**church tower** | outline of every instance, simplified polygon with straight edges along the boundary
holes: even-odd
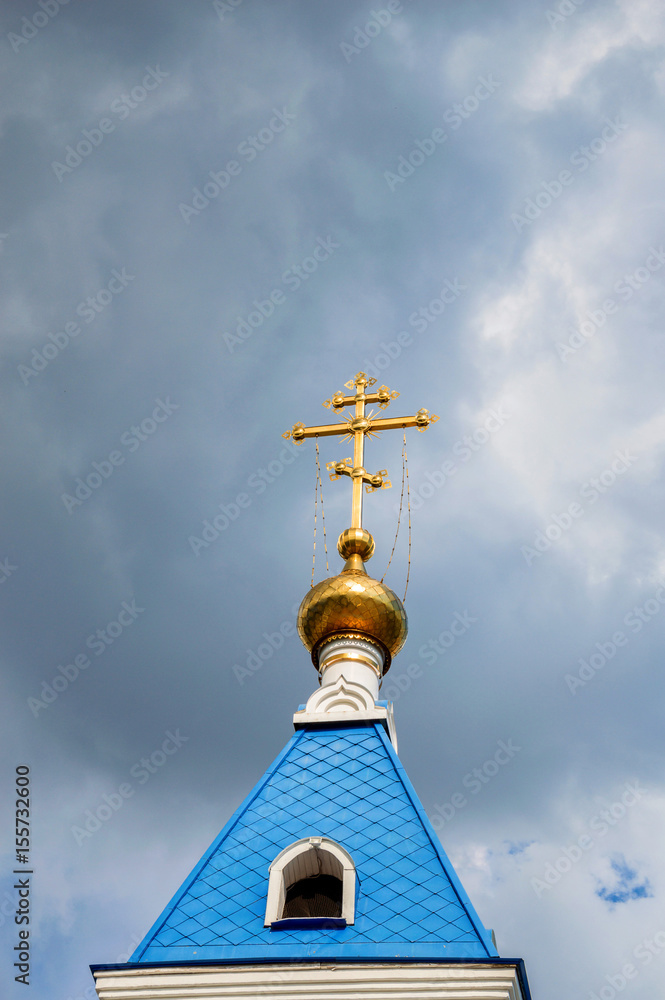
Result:
[[[277,1000],[309,1000],[437,998],[479,1000],[531,1000],[523,960],[499,957],[492,932],[483,926],[448,859],[399,760],[391,704],[380,699],[381,682],[407,637],[407,617],[402,603],[392,590],[366,573],[365,564],[375,551],[373,537],[362,525],[362,493],[387,486],[386,471],[369,475],[363,466],[365,438],[386,429],[425,428],[437,418],[423,408],[412,417],[376,418],[366,405],[386,408],[398,394],[384,386],[370,393],[374,381],[361,372],[346,386],[353,395],[337,392],[325,405],[338,412],[354,408],[341,422],[314,427],[297,424],[285,436],[295,441],[341,434],[354,441],[354,459],[330,464],[331,478],[352,478],[352,525],[339,536],[338,551],[345,562],[341,572],[312,586],[299,608],[298,631],[320,677],[317,689],[293,716],[295,734],[228,822],[159,916],[126,965],[92,965],[99,1000],[155,1000],[159,998],[233,1000],[260,996]]]

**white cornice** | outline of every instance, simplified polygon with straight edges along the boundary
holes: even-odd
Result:
[[[260,996],[274,1000],[389,1000],[504,1000],[525,1000],[519,984],[516,965],[469,963],[410,963],[402,965],[395,963],[331,963],[278,963],[267,965],[143,968],[131,967],[95,972],[97,993],[100,1000],[239,1000]]]
[[[341,677],[335,684],[320,689],[311,696],[304,709],[296,712],[293,717],[294,729],[301,729],[307,726],[326,725],[349,722],[382,722],[397,753],[398,748],[392,702],[388,702],[388,708],[370,702],[365,709],[361,707],[361,698],[365,698],[367,694],[366,689]],[[353,704],[351,697],[358,698]]]

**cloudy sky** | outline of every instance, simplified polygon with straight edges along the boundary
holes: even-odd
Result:
[[[321,403],[361,369],[401,393],[391,415],[428,407],[440,421],[408,441],[413,528],[407,640],[383,687],[394,702],[401,757],[485,925],[495,929],[501,955],[525,957],[534,998],[609,996],[628,979],[631,999],[653,998],[665,976],[662,675],[665,617],[663,333],[665,13],[659,0],[376,0],[142,0],[17,0],[2,7],[0,272],[2,276],[2,525],[0,583],[3,694],[2,961],[9,968],[17,941],[13,789],[18,765],[31,768],[31,996],[36,1000],[89,1000],[91,963],[123,961],[292,732],[291,715],[317,684],[309,656],[291,630],[295,609],[310,585],[315,474],[313,441],[286,451],[281,434],[297,421],[326,422]],[[369,571],[381,577],[392,546],[401,478],[399,431],[368,446],[368,468],[387,468],[395,487],[366,499],[365,519],[378,544]],[[325,483],[324,492],[330,573],[339,571],[334,540],[350,519],[348,482]],[[386,582],[403,593],[408,541],[402,535]],[[346,457],[349,445],[322,440],[321,463]],[[448,626],[462,617],[465,631],[446,647]],[[319,540],[316,579],[327,575]]]

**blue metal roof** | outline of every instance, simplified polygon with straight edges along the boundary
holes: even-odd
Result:
[[[489,931],[483,927],[456,875],[380,722],[305,727],[296,733],[199,862],[133,954],[130,963],[285,961],[315,959],[481,959],[497,955]],[[270,863],[286,846],[308,836],[327,836],[349,851],[358,872],[355,924],[341,928],[272,930],[264,925]]]

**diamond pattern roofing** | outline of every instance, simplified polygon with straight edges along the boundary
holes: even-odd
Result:
[[[142,963],[214,961],[221,962],[310,959],[479,959],[497,955],[489,933],[480,922],[432,828],[381,723],[358,723],[340,726],[307,727],[297,732],[190,874],[129,960]],[[328,836],[350,852],[358,873],[355,924],[344,928],[272,930],[264,924],[270,865],[283,848],[308,836]]]

